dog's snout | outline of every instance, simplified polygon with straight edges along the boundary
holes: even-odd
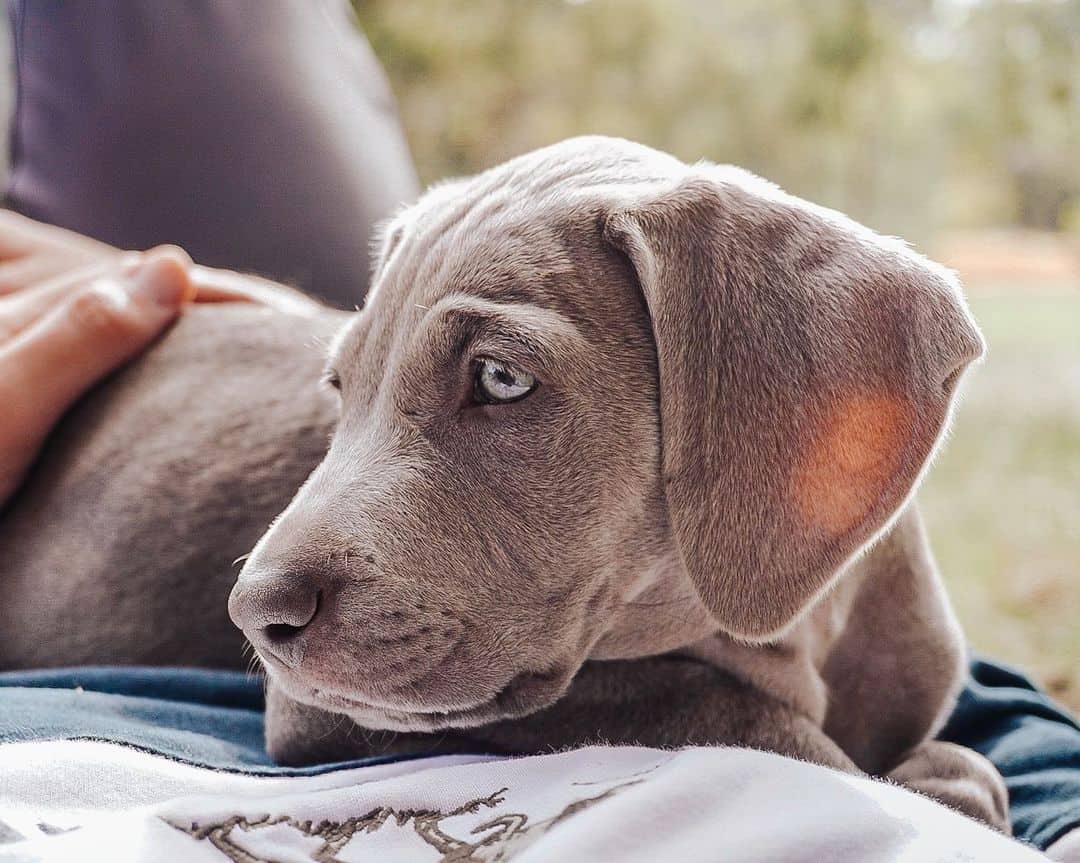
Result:
[[[229,614],[235,624],[241,629],[256,648],[291,666],[297,664],[302,656],[301,634],[317,615],[320,602],[320,591],[312,580],[302,575],[272,572],[243,575],[235,585],[229,600]]]

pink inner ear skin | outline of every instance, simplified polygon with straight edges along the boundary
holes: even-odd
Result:
[[[796,510],[810,528],[837,535],[850,530],[866,517],[899,472],[913,430],[914,410],[908,399],[884,393],[860,393],[841,398],[828,407],[810,445],[792,473],[791,492]]]

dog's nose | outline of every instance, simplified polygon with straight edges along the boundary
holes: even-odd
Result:
[[[245,574],[239,578],[231,593],[228,605],[230,617],[260,652],[266,652],[286,665],[293,666],[299,663],[303,653],[302,632],[315,618],[319,609],[320,592],[312,580],[301,575],[273,572]]]

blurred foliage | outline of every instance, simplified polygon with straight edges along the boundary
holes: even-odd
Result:
[[[1080,340],[1076,337],[1080,315],[1080,291],[1063,294],[1033,293],[1022,285],[1004,285],[971,296],[971,306],[991,347],[986,360],[970,374],[950,438],[918,494],[938,562],[968,637],[975,649],[1026,668],[1059,699],[1080,712],[1080,429]]]
[[[1080,0],[814,0],[460,0],[355,0],[360,23],[389,72],[420,169],[426,180],[476,171],[520,152],[572,135],[593,132],[626,136],[682,156],[734,162],[761,173],[797,194],[838,208],[883,231],[925,241],[945,227],[1022,226],[1080,231]]]

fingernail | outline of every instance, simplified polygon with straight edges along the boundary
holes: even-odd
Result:
[[[129,290],[132,295],[147,298],[163,309],[174,311],[184,303],[191,291],[191,284],[182,267],[174,261],[162,259],[154,259],[148,260],[144,258],[128,279]]]

